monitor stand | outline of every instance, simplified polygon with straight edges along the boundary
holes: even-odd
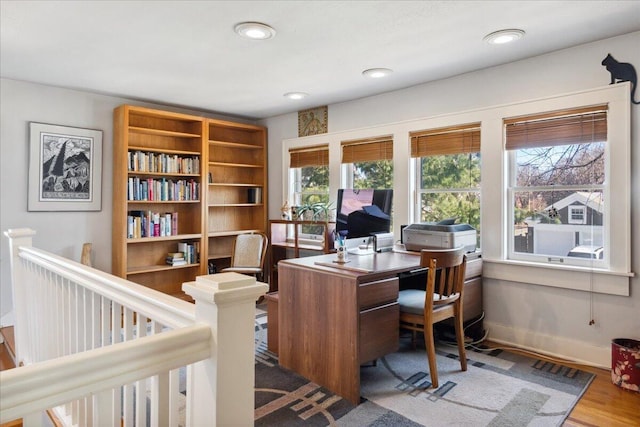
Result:
[[[365,236],[367,237],[350,238],[346,238],[345,242],[347,249],[347,254],[358,255],[369,255],[374,253],[373,246],[373,240],[371,236]]]
[[[348,254],[357,255],[370,255],[375,253],[373,247],[369,247],[365,248],[355,247],[356,248],[349,249],[347,250]]]

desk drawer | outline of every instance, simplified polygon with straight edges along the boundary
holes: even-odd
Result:
[[[360,312],[359,339],[359,360],[360,364],[374,360],[380,357],[398,350],[399,346],[399,304],[396,302]]]
[[[358,288],[358,305],[360,310],[361,310],[387,303],[397,301],[399,289],[399,280],[396,276],[392,278],[360,284]]]
[[[477,277],[482,275],[482,258],[471,260],[467,262],[465,274],[465,280],[468,280],[472,278]]]

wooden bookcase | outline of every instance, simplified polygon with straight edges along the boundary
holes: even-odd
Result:
[[[206,175],[208,183],[206,201],[208,263],[215,266],[217,271],[230,265],[230,258],[234,240],[238,234],[253,232],[261,232],[266,234],[267,222],[267,130],[263,127],[208,118],[206,122],[208,141],[208,159]]]
[[[112,274],[169,294],[183,298],[182,283],[193,280],[198,275],[206,274],[206,262],[199,261],[207,258],[205,214],[207,159],[205,122],[203,118],[127,105],[122,105],[114,110]],[[169,252],[178,252],[179,243],[186,243],[194,247],[198,253],[188,264],[175,266],[168,265],[165,260]],[[168,219],[167,213],[172,219],[164,222],[164,231],[158,228],[151,231],[147,224],[150,217],[159,222],[161,215]]]

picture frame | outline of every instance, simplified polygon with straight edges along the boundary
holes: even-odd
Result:
[[[28,190],[28,211],[101,211],[102,152],[102,140],[103,134],[102,130],[89,129],[33,122],[29,122],[30,144]]]
[[[326,106],[319,107],[298,111],[298,137],[320,134],[328,132],[328,107]]]

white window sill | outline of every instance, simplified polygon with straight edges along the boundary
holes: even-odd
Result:
[[[483,277],[502,280],[568,289],[623,296],[630,296],[630,278],[635,276],[634,272],[617,272],[572,266],[542,265],[530,262],[499,259],[492,259],[483,257]]]

